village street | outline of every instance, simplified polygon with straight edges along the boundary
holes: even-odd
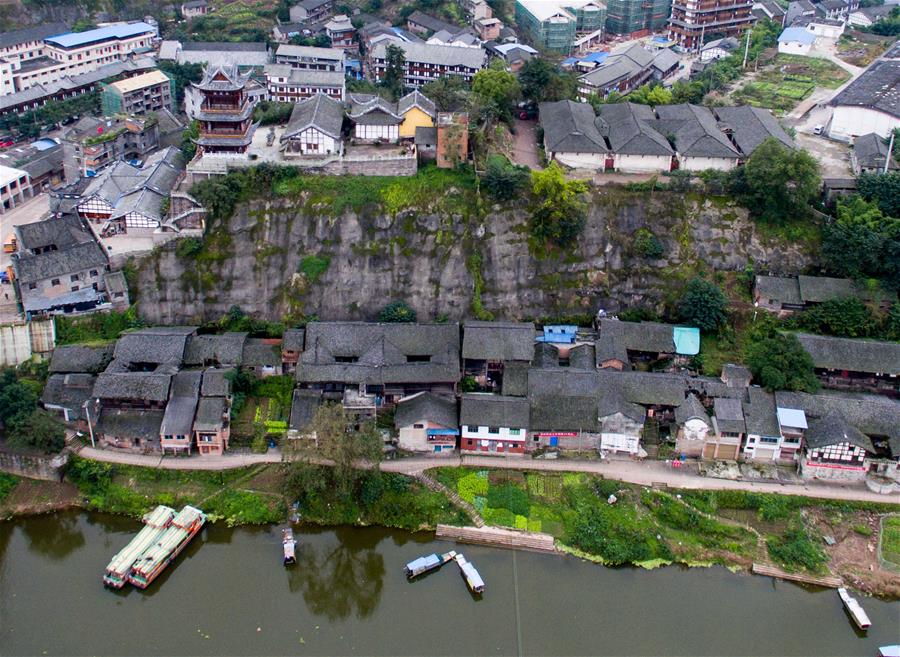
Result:
[[[661,461],[636,462],[629,460],[577,460],[573,459],[543,460],[464,455],[444,458],[417,457],[383,461],[380,467],[383,471],[411,475],[439,466],[461,466],[506,469],[567,472],[583,472],[602,475],[606,478],[647,486],[664,484],[674,488],[713,490],[741,490],[789,495],[799,495],[827,499],[894,503],[900,505],[900,496],[879,495],[860,485],[845,486],[813,482],[801,484],[785,484],[766,481],[738,481],[705,477],[685,469],[675,469]],[[187,457],[169,457],[128,453],[84,447],[77,453],[81,457],[104,462],[177,470],[223,470],[268,463],[280,463],[284,458],[279,450],[270,450],[265,454],[243,454],[229,453],[219,456]]]

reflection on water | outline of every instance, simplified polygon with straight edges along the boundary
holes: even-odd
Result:
[[[290,592],[301,591],[310,611],[331,621],[348,618],[352,614],[361,619],[369,616],[376,610],[381,598],[385,568],[383,555],[375,550],[382,536],[373,532],[358,532],[344,527],[336,531],[341,540],[337,545],[319,546],[301,543],[298,547],[298,562],[295,567],[289,569],[288,582]]]
[[[29,518],[20,523],[23,533],[29,538],[29,548],[33,551],[57,560],[65,558],[75,550],[85,545],[85,537],[79,526],[79,517],[71,513],[60,516],[54,532],[47,532],[45,523],[41,522],[40,518]]]

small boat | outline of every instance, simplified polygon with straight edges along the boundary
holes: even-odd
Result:
[[[462,554],[458,554],[454,557],[459,567],[461,574],[471,592],[475,594],[482,594],[485,588],[484,582],[472,563],[468,562]]]
[[[433,554],[415,559],[407,564],[404,569],[407,578],[411,579],[423,574],[439,568],[453,559],[456,555],[456,551],[451,551],[440,555]]]
[[[879,647],[876,657],[900,657],[900,643],[895,645],[891,645]]]
[[[295,553],[296,542],[294,538],[293,531],[290,527],[283,529],[283,563],[285,566],[297,563]]]
[[[191,506],[185,506],[175,517],[156,542],[152,545],[137,559],[128,576],[128,581],[133,585],[141,589],[146,589],[180,553],[202,528],[206,521],[207,517],[202,511]]]
[[[148,547],[155,544],[165,532],[176,514],[175,510],[163,505],[158,505],[153,511],[146,514],[142,519],[145,525],[137,535],[121,550],[111,559],[103,575],[103,582],[106,586],[120,590],[125,584],[132,567]]]
[[[858,627],[862,630],[866,630],[871,626],[871,622],[866,613],[858,601],[850,595],[849,591],[843,587],[839,587],[837,591],[845,608]]]

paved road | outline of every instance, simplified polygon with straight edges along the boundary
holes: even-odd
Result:
[[[533,120],[523,120],[516,118],[515,123],[516,132],[513,138],[513,149],[512,158],[515,164],[522,165],[534,170],[538,170],[542,169],[540,164],[538,147],[536,133],[537,125],[537,121]]]
[[[490,468],[566,472],[585,472],[603,475],[608,478],[641,485],[665,484],[671,487],[708,490],[743,490],[844,500],[900,503],[900,497],[879,495],[870,491],[861,485],[847,486],[820,483],[798,484],[783,484],[767,482],[736,481],[704,477],[684,470],[675,470],[657,461],[638,462],[627,460],[536,460],[528,458],[515,458],[465,456],[449,458],[419,457],[386,461],[381,464],[382,471],[413,475],[433,467],[461,465]],[[282,461],[280,450],[270,450],[265,454],[228,454],[220,456],[168,457],[135,454],[85,447],[79,452],[79,456],[105,462],[181,470],[221,470]]]

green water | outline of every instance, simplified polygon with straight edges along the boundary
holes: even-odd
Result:
[[[208,527],[148,590],[104,590],[100,578],[107,561],[140,528],[138,523],[122,518],[81,513],[66,513],[0,524],[0,655],[262,655],[285,654],[308,655],[517,655],[873,655],[878,645],[900,642],[900,604],[862,598],[874,626],[865,637],[855,632],[834,591],[805,589],[766,578],[732,574],[723,569],[607,569],[574,558],[455,545],[420,535],[376,529],[298,530],[298,565],[288,570],[281,565],[280,529]],[[472,598],[453,564],[410,584],[402,574],[404,564],[418,556],[455,547],[463,551],[481,572],[488,588],[482,600]]]

